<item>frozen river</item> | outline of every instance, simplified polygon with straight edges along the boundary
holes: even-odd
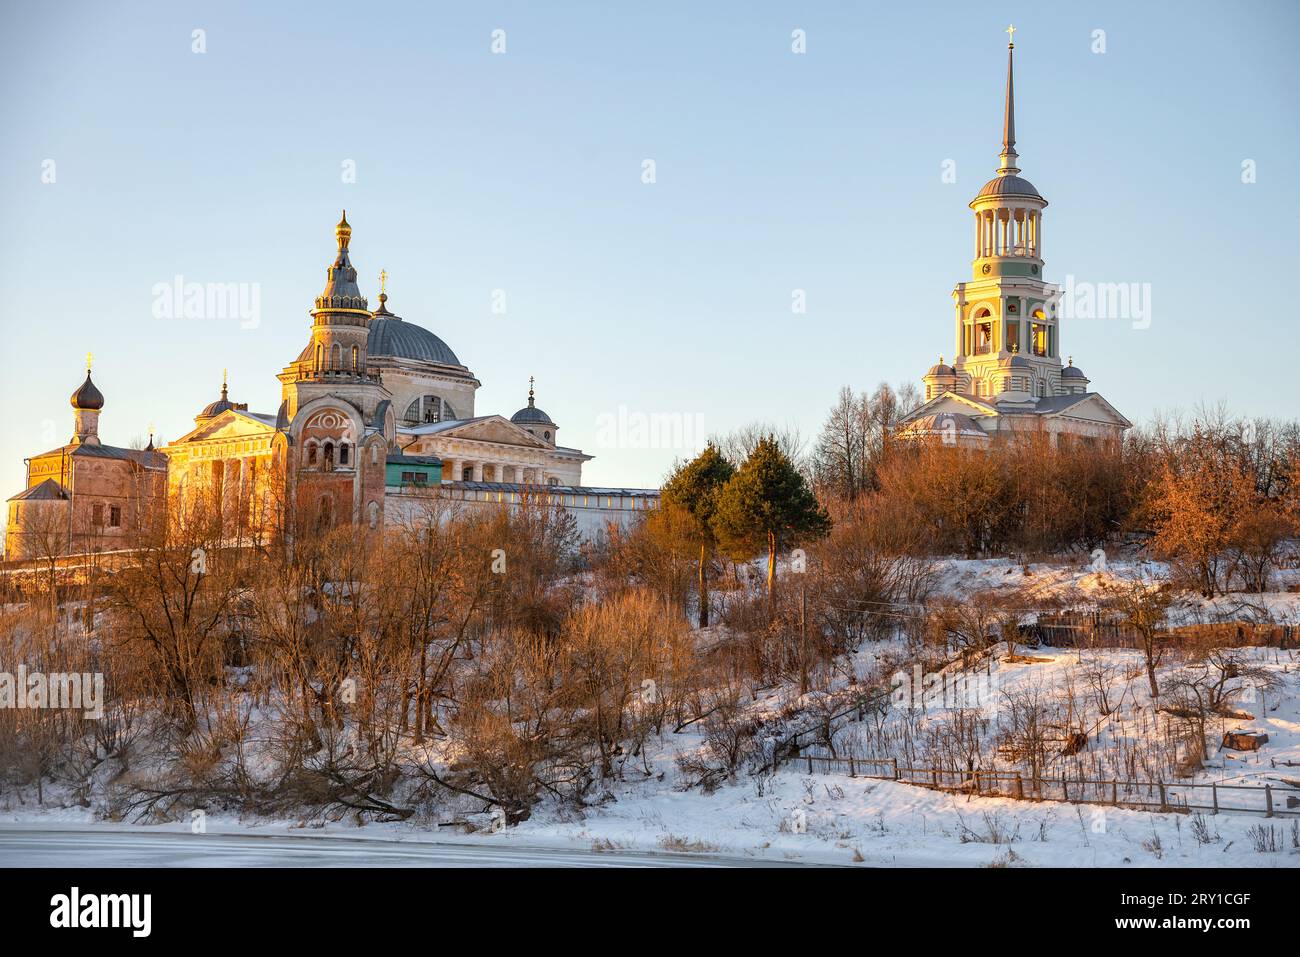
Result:
[[[678,867],[705,868],[798,866],[787,863],[717,855],[635,851],[594,851],[589,849],[458,842],[347,837],[327,833],[294,835],[238,832],[206,834],[113,826],[54,827],[31,825],[0,825],[0,867],[509,867]]]

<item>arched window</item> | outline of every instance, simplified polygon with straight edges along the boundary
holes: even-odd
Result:
[[[409,425],[438,423],[455,417],[451,408],[441,397],[434,395],[425,395],[412,400],[403,415],[403,422]]]
[[[379,465],[379,446],[375,444],[371,446],[371,465]]]
[[[306,455],[306,464],[310,466],[316,466],[318,450],[317,444],[314,440],[306,443],[305,449]]]
[[[323,370],[323,364],[324,360],[323,355],[323,346],[318,343],[316,347],[316,351],[315,366],[317,371]]]
[[[377,528],[379,523],[379,507],[377,503],[373,501],[367,505],[368,519],[369,527],[373,529]]]
[[[986,354],[994,351],[994,333],[991,312],[987,307],[980,307],[972,315],[970,352],[974,354]]]
[[[551,434],[549,430],[548,430],[543,433],[545,439],[549,441],[551,438]]]
[[[1033,311],[1030,329],[1032,355],[1044,357],[1049,355],[1050,343],[1049,326],[1042,309],[1037,309]]]
[[[332,468],[334,464],[334,454],[335,450],[332,442],[326,441],[323,446],[323,464],[325,469],[328,470]]]
[[[335,343],[332,348],[331,355],[331,368],[339,371],[342,367],[342,347],[340,343]]]
[[[359,347],[355,345],[351,348],[352,371],[355,373],[359,372]]]
[[[345,466],[349,464],[349,445],[345,442],[341,442],[338,448],[339,464]]]

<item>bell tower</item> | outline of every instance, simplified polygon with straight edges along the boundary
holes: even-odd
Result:
[[[1016,145],[1014,101],[1014,26],[1008,28],[1009,35],[1002,143],[996,175],[983,186],[969,205],[974,214],[974,255],[971,280],[957,284],[953,294],[956,310],[955,370],[958,391],[1000,404],[1025,404],[1059,391],[1061,367],[1054,302],[1057,287],[1043,281],[1042,213],[1049,203],[1021,173]]]

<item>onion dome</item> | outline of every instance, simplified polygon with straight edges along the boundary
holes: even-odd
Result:
[[[77,410],[96,411],[101,410],[104,405],[104,396],[92,381],[90,369],[88,367],[85,381],[71,396],[70,401],[73,408]]]

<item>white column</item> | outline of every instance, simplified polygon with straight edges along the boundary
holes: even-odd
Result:
[[[483,462],[474,462],[472,465],[472,481],[479,482],[483,481]]]

